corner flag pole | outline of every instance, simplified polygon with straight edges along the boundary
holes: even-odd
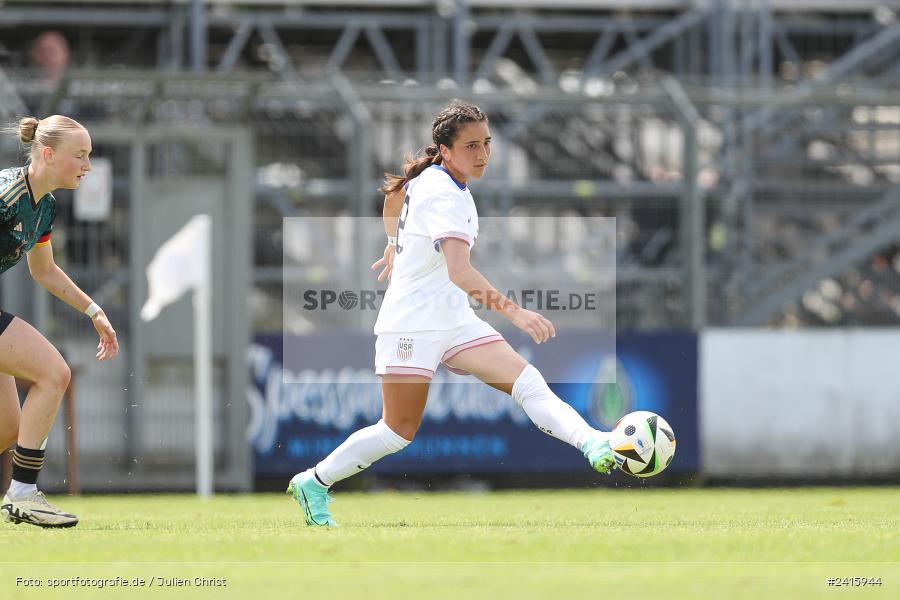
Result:
[[[141,311],[141,320],[148,322],[156,318],[164,307],[176,301],[189,290],[193,290],[194,326],[195,421],[195,459],[197,494],[203,498],[213,495],[214,459],[212,380],[211,274],[212,266],[212,230],[211,217],[205,213],[194,216],[171,238],[160,246],[147,268],[149,296]]]
[[[213,496],[214,460],[212,381],[211,272],[211,230],[208,235],[200,236],[202,242],[197,250],[203,255],[198,257],[201,267],[201,277],[194,291],[193,301],[194,313],[194,362],[196,403],[195,411],[196,459],[196,480],[197,494],[202,497]],[[207,221],[203,223],[208,229],[211,224]]]

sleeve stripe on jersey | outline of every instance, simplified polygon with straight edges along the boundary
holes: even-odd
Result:
[[[52,234],[48,233],[40,237],[34,247],[38,247],[43,246],[50,243],[51,239],[51,235]]]
[[[432,241],[436,244],[437,243],[443,240],[451,238],[455,239],[459,239],[465,242],[470,246],[472,245],[472,240],[470,236],[465,233],[461,232],[453,231],[448,231],[450,232],[445,232],[433,237]]]
[[[16,201],[26,190],[26,186],[24,180],[21,180],[10,188],[0,194],[0,199],[4,204],[9,205]]]

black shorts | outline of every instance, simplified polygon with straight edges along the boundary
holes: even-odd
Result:
[[[15,316],[10,313],[5,312],[0,309],[0,335],[4,334],[3,333],[12,321]]]

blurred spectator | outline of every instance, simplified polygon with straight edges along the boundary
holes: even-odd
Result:
[[[42,79],[48,83],[56,83],[64,74],[68,67],[70,56],[69,43],[63,35],[55,31],[47,31],[40,34],[32,43],[30,53],[31,65],[39,71]]]

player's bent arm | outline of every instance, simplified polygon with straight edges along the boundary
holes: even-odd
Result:
[[[69,305],[90,317],[92,324],[100,337],[96,358],[101,361],[115,357],[119,351],[119,347],[116,337],[116,333],[102,309],[93,302],[90,297],[79,288],[53,260],[52,248],[49,241],[33,248],[27,255],[29,270],[33,278],[52,294]]]
[[[441,241],[441,248],[447,263],[449,276],[452,282],[480,303],[492,310],[506,314],[514,312],[520,308],[517,304],[502,294],[476,269],[470,264],[470,249],[468,244],[460,239],[449,238]]]
[[[84,312],[92,302],[91,298],[77,286],[55,262],[53,258],[52,245],[48,242],[35,247],[26,255],[30,274],[39,284],[56,297],[65,302],[80,312]]]
[[[398,231],[398,222],[402,209],[405,198],[406,189],[401,188],[393,193],[385,196],[383,211],[383,217],[385,229],[388,236],[395,237]]]
[[[395,253],[396,237],[398,234],[398,223],[405,198],[405,191],[402,187],[401,189],[391,194],[385,196],[385,200],[383,210],[383,218],[386,235],[388,236],[388,242],[384,249],[383,256],[372,265],[372,269],[383,268],[382,272],[378,276],[378,281],[383,281],[390,278],[392,271],[393,261]]]
[[[442,249],[447,263],[449,276],[452,282],[476,300],[491,310],[498,311],[505,315],[513,325],[529,334],[537,344],[555,336],[555,330],[551,322],[539,314],[521,307],[501,293],[476,269],[471,265],[469,244],[453,237],[442,241]]]

